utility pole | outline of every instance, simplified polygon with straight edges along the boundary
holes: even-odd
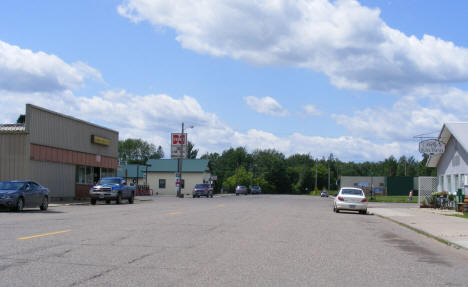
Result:
[[[330,191],[330,159],[332,155],[331,153],[327,161],[328,163],[328,191]]]
[[[139,175],[139,164],[137,164],[137,168],[136,181],[136,187],[138,190],[138,185],[139,183],[138,181],[139,177],[138,179]]]
[[[318,190],[317,183],[318,167],[318,160],[316,157],[315,162],[315,190]]]

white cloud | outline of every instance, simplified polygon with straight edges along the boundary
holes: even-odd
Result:
[[[276,116],[287,116],[288,114],[287,110],[286,110],[274,99],[270,97],[256,98],[258,97],[248,96],[249,97],[244,97],[244,100],[250,109],[262,114]]]
[[[15,92],[54,92],[63,91],[81,86],[86,78],[94,78],[101,79],[100,73],[95,69],[81,62],[76,62],[69,65],[56,56],[42,52],[35,52],[25,49],[0,41],[0,90]]]
[[[349,130],[354,136],[391,141],[411,141],[415,135],[431,132],[437,133],[446,122],[468,121],[468,116],[461,111],[468,107],[468,93],[460,90],[440,87],[438,90],[426,89],[420,89],[415,94],[406,96],[401,98],[389,108],[381,107],[371,107],[356,111],[351,115],[340,115],[336,114],[332,115],[336,122]]]
[[[158,145],[162,145],[167,155],[169,155],[170,133],[180,130],[180,122],[185,122],[187,126],[194,125],[194,129],[188,130],[190,140],[195,143],[201,154],[208,152],[221,152],[230,147],[244,146],[251,151],[258,149],[275,149],[289,155],[296,153],[309,153],[314,156],[322,156],[332,152],[343,160],[375,160],[382,159],[390,155],[409,154],[418,147],[392,142],[381,145],[360,137],[331,137],[309,136],[298,133],[280,137],[265,131],[252,129],[244,133],[233,130],[230,126],[219,119],[217,115],[205,111],[195,98],[188,96],[174,98],[164,94],[156,95],[150,94],[142,96],[131,94],[125,91],[105,91],[101,95],[89,98],[77,96],[70,92],[21,94],[8,92],[0,92],[2,100],[2,106],[15,107],[0,115],[0,123],[13,122],[24,110],[25,104],[30,103],[108,127],[119,131],[120,138],[142,138]]]
[[[245,0],[231,1],[227,0],[183,1],[149,0],[126,0],[117,8],[120,14],[135,22],[148,21],[157,27],[168,27],[175,30],[177,35],[176,39],[183,47],[197,52],[218,56],[225,56],[260,65],[283,65],[313,69],[325,73],[336,87],[364,90],[391,91],[405,90],[427,84],[462,82],[468,81],[468,49],[458,47],[453,43],[428,35],[422,37],[408,36],[397,30],[390,28],[380,17],[380,11],[362,6],[356,0],[341,0],[330,2],[326,0],[291,0],[257,1]]]
[[[322,115],[322,112],[319,110],[313,105],[306,105],[301,108],[304,110],[304,114],[310,116],[317,116]]]

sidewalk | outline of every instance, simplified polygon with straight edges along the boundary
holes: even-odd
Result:
[[[368,212],[391,220],[414,230],[443,241],[454,246],[468,250],[468,219],[451,216],[448,215],[457,213],[453,211],[414,207],[414,205],[407,207],[400,205],[393,207],[387,204],[387,205],[381,207],[377,205],[372,206],[368,208]]]

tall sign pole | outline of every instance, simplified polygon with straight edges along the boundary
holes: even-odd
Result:
[[[183,159],[187,157],[187,134],[184,133],[184,123],[182,123],[181,133],[171,133],[171,159],[177,159],[177,168],[175,176],[175,185],[176,189],[177,197],[183,197],[183,193],[181,192],[182,186],[182,171]]]
[[[182,170],[183,158],[179,157],[178,160],[178,167],[177,176],[179,184],[178,183],[177,190],[177,197],[182,198],[183,196],[182,191],[181,193],[182,185]],[[185,142],[186,140],[184,136],[184,124],[182,121],[182,125],[181,134],[184,139]],[[186,143],[187,142],[183,143],[186,144]]]

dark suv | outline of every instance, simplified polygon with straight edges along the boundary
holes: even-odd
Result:
[[[210,184],[196,184],[193,190],[192,191],[193,198],[197,197],[199,198],[200,196],[213,197],[213,189],[212,189]]]

